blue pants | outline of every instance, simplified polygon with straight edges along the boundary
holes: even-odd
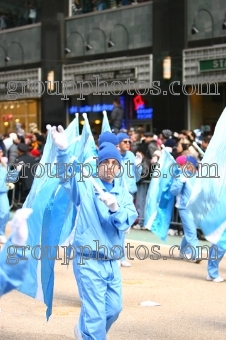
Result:
[[[181,220],[183,228],[184,234],[184,236],[181,243],[180,250],[181,253],[192,253],[192,259],[194,259],[199,256],[198,255],[198,248],[195,248],[199,246],[199,241],[197,237],[197,231],[192,214],[190,213],[185,209],[179,209],[179,213]]]
[[[7,193],[0,193],[0,236],[5,235],[5,230],[7,222],[8,223],[10,215],[10,211],[9,202],[8,198]]]
[[[106,340],[106,335],[112,325],[117,319],[122,309],[122,290],[120,270],[116,260],[86,260],[84,265],[80,265],[77,263],[81,263],[79,254],[78,253],[73,262],[73,268],[78,287],[79,293],[82,303],[81,311],[79,321],[79,329],[84,340]]]
[[[123,246],[124,254],[121,255],[123,256],[119,259],[120,261],[121,262],[126,261],[126,256],[127,252],[126,254],[125,243],[125,239],[126,235],[124,232],[122,237],[123,239]]]
[[[126,258],[127,252],[125,248],[125,239],[126,235],[127,234],[123,233],[123,238],[122,236],[123,240],[123,244],[122,242],[123,246],[124,254],[123,253],[120,259],[119,258],[120,262],[126,261]],[[136,193],[130,195],[134,196],[133,197],[133,201],[135,199]]]
[[[226,251],[220,247],[218,246],[216,252],[216,247],[211,247],[209,257],[208,264],[207,268],[209,276],[214,279],[218,277],[219,275],[219,264],[222,259],[224,256]],[[216,259],[216,260],[214,259],[215,257]],[[211,260],[212,259],[214,260]]]

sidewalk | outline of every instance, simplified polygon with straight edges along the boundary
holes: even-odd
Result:
[[[169,247],[173,244],[180,244],[181,237],[169,237],[165,246],[162,242],[156,242],[155,236],[151,232],[132,230],[127,237],[127,241],[134,247],[131,252],[132,262],[131,268],[121,268],[123,287],[123,300],[124,306],[119,318],[110,331],[107,340],[162,340],[175,339],[202,340],[225,339],[226,319],[226,293],[226,283],[215,283],[205,281],[207,261],[203,261],[199,264],[190,263],[183,260],[169,258]],[[3,296],[0,301],[0,339],[5,340],[61,340],[74,339],[73,328],[78,319],[80,308],[80,302],[71,264],[67,268],[56,261],[55,272],[55,287],[53,307],[53,313],[48,323],[45,318],[45,304],[15,291]],[[139,244],[146,245],[149,250],[152,243],[159,244],[162,258],[158,260],[147,259],[142,261],[136,258],[134,251]],[[158,303],[162,306],[150,307],[141,307],[140,303],[148,300]],[[220,275],[226,278],[225,257],[221,262]],[[144,254],[141,248],[139,252],[140,257]]]

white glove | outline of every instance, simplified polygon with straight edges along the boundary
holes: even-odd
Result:
[[[9,190],[10,190],[14,189],[15,185],[12,183],[6,183]]]
[[[151,164],[153,164],[157,163],[159,158],[157,157],[159,156],[154,155],[151,160]]]
[[[125,232],[125,234],[129,234],[131,227],[129,227]]]
[[[26,242],[28,237],[28,233],[27,220],[29,216],[32,212],[33,210],[29,208],[23,208],[16,211],[14,216],[10,223],[12,231],[12,243],[18,246],[22,246],[25,245]]]
[[[186,177],[182,175],[182,178],[181,176],[180,180],[182,183],[186,183],[188,179],[187,177],[186,179]]]
[[[58,131],[56,130],[56,126],[53,126],[51,129],[51,133],[54,144],[59,148],[57,149],[63,150],[67,149],[68,145],[67,137],[65,133],[64,129],[60,124],[58,127]]]
[[[22,161],[20,162],[19,162],[16,168],[17,172],[20,172],[22,168],[23,164],[26,164]]]
[[[115,212],[117,211],[119,207],[116,199],[115,196],[107,192],[106,191],[103,195],[98,197],[109,209],[111,212]]]
[[[137,165],[142,163],[142,157],[141,153],[137,152],[136,154],[135,161],[135,166],[137,166]]]
[[[170,147],[165,147],[166,150],[170,153],[172,153],[172,148]]]

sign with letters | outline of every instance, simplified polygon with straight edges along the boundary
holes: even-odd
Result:
[[[217,58],[215,59],[203,60],[199,60],[199,71],[201,72],[218,71],[222,70],[226,70],[226,58]]]
[[[77,81],[88,81],[96,83],[96,82],[101,81],[106,81],[121,80],[132,79],[136,79],[137,75],[136,72],[136,68],[128,68],[130,69],[114,70],[102,72],[95,72],[87,74],[74,75],[74,80]]]

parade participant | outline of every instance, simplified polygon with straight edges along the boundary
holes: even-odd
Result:
[[[132,229],[140,229],[145,230],[144,225],[144,215],[146,199],[149,185],[150,177],[152,166],[150,163],[150,160],[146,157],[147,153],[148,146],[147,143],[144,143],[139,146],[137,150],[142,156],[142,164],[143,164],[141,177],[137,184],[136,202],[136,206],[139,216],[139,220],[138,224],[134,225]]]
[[[112,325],[117,319],[122,308],[122,289],[120,271],[117,262],[123,251],[123,237],[124,233],[134,222],[137,217],[136,210],[133,203],[131,195],[123,188],[119,185],[119,181],[114,180],[114,176],[119,172],[121,161],[121,156],[119,152],[112,143],[105,142],[101,144],[98,154],[98,176],[94,176],[93,179],[101,188],[104,193],[100,196],[98,192],[95,188],[91,179],[79,180],[81,172],[77,172],[76,176],[66,179],[62,179],[62,184],[77,208],[78,212],[77,224],[73,244],[77,251],[76,257],[73,261],[73,268],[82,304],[78,326],[75,327],[75,335],[77,339],[82,339],[105,340],[107,333]],[[56,127],[52,127],[52,137],[55,144],[58,148],[58,152],[57,159],[58,163],[67,163],[71,162],[71,156],[68,149],[68,142],[63,128],[60,125],[57,132]],[[74,164],[77,170],[78,164],[75,159]],[[61,168],[61,177],[65,170]]]
[[[226,252],[223,248],[222,248],[218,246],[214,245],[210,248],[210,252],[209,254],[207,270],[208,272],[207,277],[207,281],[212,281],[218,283],[222,282],[225,280],[219,274],[219,264]]]
[[[9,187],[8,188],[7,183],[13,182],[18,175],[18,172],[21,170],[22,166],[20,165],[17,166],[17,171],[15,170],[9,171],[9,174],[7,171],[7,164],[6,164],[8,160],[3,159],[3,151],[0,147],[0,243],[6,243],[5,230],[6,225],[9,219],[9,213],[10,209],[8,195],[7,195]],[[10,174],[14,174],[13,179],[14,180],[10,181],[9,176]]]
[[[98,142],[98,147],[100,147],[100,145],[104,142],[109,142],[113,144],[119,149],[119,143],[118,136],[111,132],[107,131],[104,132],[99,135]]]
[[[22,257],[17,250],[16,253],[13,249],[10,253],[13,254],[13,258],[6,260],[9,256],[9,247],[20,247],[25,245],[28,235],[27,219],[31,213],[33,209],[24,208],[16,211],[14,217],[10,223],[12,231],[12,234],[7,241],[3,249],[0,253],[0,296],[7,293],[13,289],[18,288],[23,281],[28,267],[28,260],[21,260]]]
[[[177,196],[176,207],[178,208],[180,217],[181,218],[184,234],[180,248],[180,256],[193,262],[198,263],[201,261],[198,258],[198,250],[199,242],[197,236],[197,231],[192,214],[185,208],[191,195],[194,184],[196,177],[196,172],[197,162],[195,158],[191,156],[181,156],[175,159],[179,166],[175,171],[173,180],[170,191],[173,195]]]
[[[9,209],[10,211],[8,196],[7,197],[8,188],[6,184],[7,170],[7,165],[3,162],[2,157],[3,159],[3,151],[0,147],[0,243],[6,243],[5,231],[6,223],[8,222],[9,218]]]
[[[119,141],[119,145],[121,156],[121,161],[123,170],[123,174],[120,178],[120,182],[122,186],[124,186],[127,191],[133,196],[133,199],[135,199],[135,195],[137,191],[137,186],[136,184],[140,179],[142,168],[141,166],[137,168],[136,167],[140,164],[142,163],[142,157],[141,153],[137,152],[136,156],[130,151],[130,147],[131,141],[129,136],[125,133],[119,133],[117,136]],[[125,254],[124,256],[121,260],[121,266],[126,267],[130,267],[131,265],[126,259]],[[124,244],[125,242],[125,234],[124,236]]]

